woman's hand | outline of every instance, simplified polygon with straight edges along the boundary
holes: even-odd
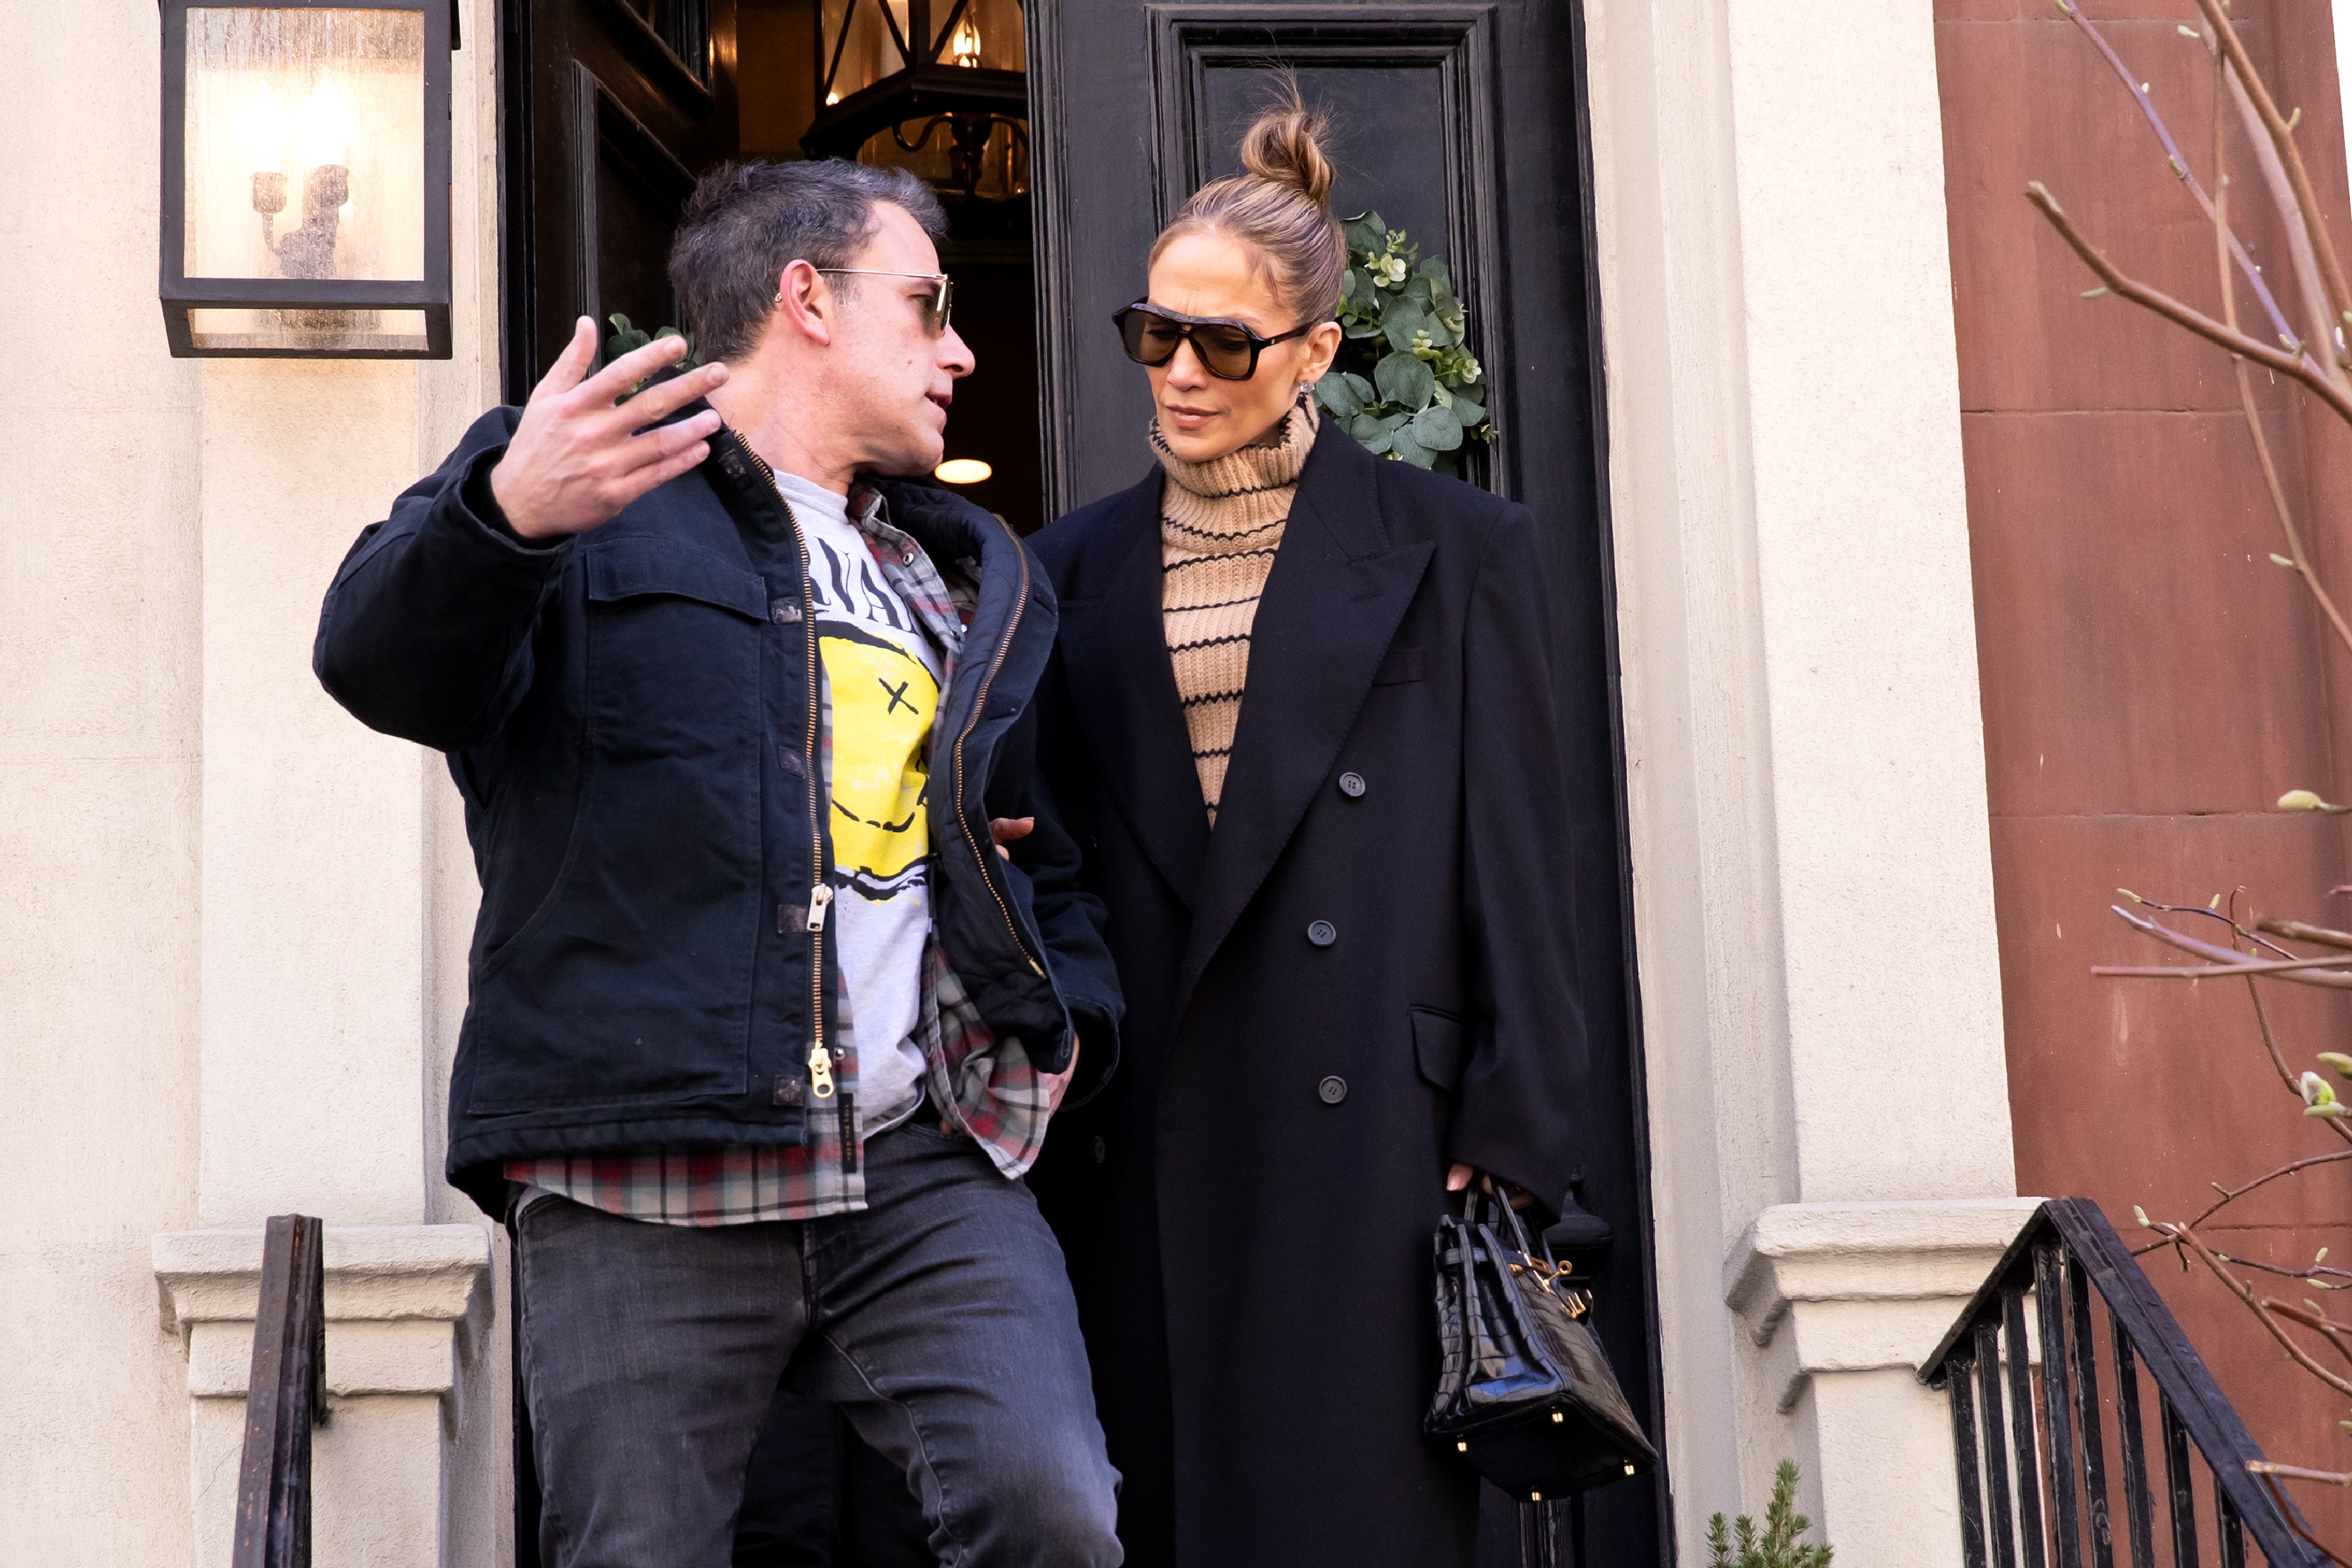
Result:
[[[1450,1167],[1444,1189],[1451,1194],[1466,1190],[1474,1177],[1478,1180],[1483,1190],[1492,1193],[1498,1187],[1515,1210],[1524,1210],[1534,1200],[1531,1194],[1506,1181],[1498,1183],[1496,1179],[1478,1173],[1467,1163],[1456,1163]]]

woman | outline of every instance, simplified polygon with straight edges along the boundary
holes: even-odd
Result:
[[[1045,767],[1067,824],[1087,847],[1129,1006],[1119,1065],[1101,1096],[1058,1117],[1034,1184],[1069,1257],[1114,1461],[1125,1474],[1120,1530],[1132,1564],[1470,1564],[1477,1478],[1420,1431],[1436,1374],[1430,1238],[1451,1190],[1488,1176],[1557,1205],[1577,1162],[1566,1128],[1584,1056],[1536,526],[1528,512],[1461,482],[1375,458],[1318,415],[1309,391],[1333,363],[1346,257],[1316,121],[1294,101],[1247,132],[1241,175],[1202,188],[1155,245],[1146,299],[1118,314],[1123,343],[1151,384],[1153,468],[1135,488],[1071,513],[1033,541],[1061,597],[1060,640],[1038,700]]]

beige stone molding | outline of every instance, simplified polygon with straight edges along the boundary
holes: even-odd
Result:
[[[487,1325],[490,1258],[488,1232],[470,1224],[433,1226],[328,1227],[324,1233],[327,1393],[339,1399],[378,1394],[450,1394],[456,1386],[455,1359]],[[192,1398],[243,1398],[247,1391],[265,1233],[258,1229],[215,1229],[165,1233],[152,1238],[152,1255],[164,1328],[184,1332],[189,1351],[189,1394]]]
[[[1766,1356],[1769,1386],[1779,1411],[1790,1411],[1811,1379],[1820,1373],[1917,1368],[1946,1333],[2041,1201],[2031,1197],[1970,1200],[1780,1205],[1763,1210],[1748,1226],[1723,1266],[1725,1300]]]

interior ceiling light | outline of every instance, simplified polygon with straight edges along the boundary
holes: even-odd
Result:
[[[988,462],[973,458],[950,458],[939,464],[934,470],[934,477],[943,482],[957,485],[971,485],[983,482],[992,476],[992,468]]]

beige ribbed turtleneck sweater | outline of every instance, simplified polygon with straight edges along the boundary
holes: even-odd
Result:
[[[1304,399],[1286,417],[1279,442],[1244,447],[1220,458],[1194,465],[1174,456],[1153,422],[1150,442],[1165,472],[1161,507],[1164,634],[1184,712],[1195,766],[1211,825],[1214,826],[1246,681],[1255,611],[1281,542],[1301,468],[1316,437],[1318,420],[1311,399]]]

